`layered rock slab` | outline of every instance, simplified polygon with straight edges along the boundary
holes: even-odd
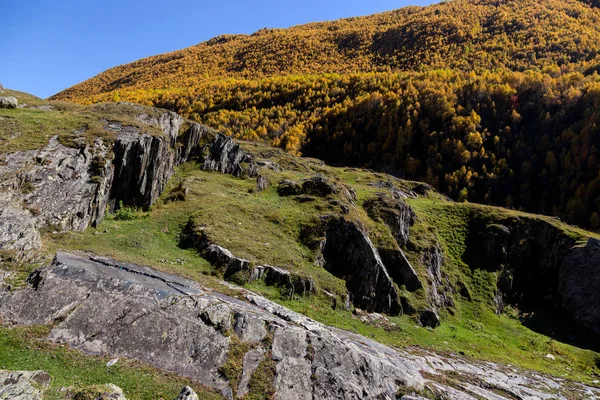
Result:
[[[137,359],[191,378],[200,383],[222,391],[225,397],[233,397],[234,390],[246,391],[247,383],[262,355],[276,362],[276,375],[272,383],[278,399],[394,399],[399,392],[417,392],[426,387],[438,394],[453,398],[472,399],[482,397],[538,399],[565,399],[560,390],[575,392],[583,398],[600,397],[600,391],[579,384],[499,365],[420,351],[418,355],[405,351],[397,351],[361,336],[325,326],[252,293],[230,286],[245,297],[245,301],[203,288],[194,282],[147,268],[92,256],[81,256],[59,253],[52,264],[31,275],[27,289],[0,293],[0,315],[6,324],[55,324],[48,339],[88,352]],[[232,329],[243,341],[256,344],[244,357],[244,385],[234,388],[218,370],[227,359],[231,344]],[[466,383],[458,388],[442,384],[443,380],[431,380],[432,375],[443,377],[448,370],[455,376],[463,374]],[[496,395],[494,388],[505,390],[506,396]],[[264,341],[268,335],[273,341]]]

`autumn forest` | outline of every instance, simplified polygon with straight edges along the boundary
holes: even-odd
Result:
[[[291,153],[321,158],[332,164],[361,166],[392,173],[404,178],[425,181],[455,200],[485,203],[558,216],[567,222],[600,230],[600,12],[594,0],[508,0],[456,0],[422,8],[412,7],[377,15],[281,29],[264,29],[252,35],[221,36],[188,49],[149,58],[116,68],[58,94],[54,98],[80,102],[129,101],[167,108],[241,139],[266,141]]]

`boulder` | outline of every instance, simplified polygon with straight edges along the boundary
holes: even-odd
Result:
[[[97,396],[95,400],[128,400],[124,395],[123,390],[119,387],[113,384],[106,384],[101,387]]]
[[[277,191],[280,196],[289,196],[298,195],[302,193],[302,185],[294,181],[285,179],[279,182],[279,187],[278,185]]]
[[[188,386],[185,386],[181,391],[177,398],[174,400],[199,400],[198,396],[192,388]]]
[[[49,375],[43,371],[12,371],[0,370],[0,399],[33,400],[41,400],[43,397],[43,390],[49,386],[51,379]]]
[[[319,197],[325,197],[337,193],[339,189],[328,179],[320,175],[317,175],[306,180],[302,184],[302,194],[318,196]]]
[[[370,312],[380,312],[397,315],[402,311],[398,298],[398,293],[377,251],[366,234],[361,231],[355,223],[340,218],[331,221],[327,229],[325,242],[323,246],[322,253],[326,269],[336,276],[345,280],[355,306]]]
[[[18,106],[18,102],[17,98],[10,96],[8,97],[0,97],[0,108],[9,109],[16,109]]]
[[[257,179],[257,187],[256,191],[259,192],[261,192],[269,188],[271,184],[270,180],[266,177],[262,175],[259,175]]]
[[[429,309],[422,312],[419,317],[419,322],[420,322],[422,326],[426,327],[435,328],[439,326],[441,322],[440,318],[437,312],[433,309]]]

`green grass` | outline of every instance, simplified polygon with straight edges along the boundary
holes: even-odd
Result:
[[[221,399],[220,394],[192,382],[175,374],[167,373],[138,362],[122,359],[110,368],[105,367],[110,358],[88,355],[69,349],[64,346],[54,345],[41,340],[49,332],[49,327],[43,326],[11,329],[0,327],[0,369],[17,370],[45,370],[52,378],[50,388],[45,392],[44,399],[63,399],[65,395],[60,388],[72,386],[75,392],[93,388],[94,386],[112,383],[122,388],[126,397],[131,400],[144,399],[152,400],[159,399],[174,399],[185,385],[193,387],[202,399]]]
[[[17,151],[34,150],[44,147],[53,136],[57,136],[63,144],[72,147],[78,147],[83,143],[91,143],[97,138],[101,138],[106,141],[114,141],[115,133],[104,129],[105,121],[112,121],[119,122],[124,125],[137,127],[143,132],[154,135],[163,134],[159,127],[145,125],[136,119],[137,115],[144,114],[155,116],[160,112],[156,109],[149,107],[109,103],[90,106],[82,106],[60,101],[47,101],[22,93],[5,89],[0,95],[11,95],[17,97],[21,104],[27,104],[26,108],[10,109],[0,109],[0,153],[8,153]],[[50,106],[50,109],[38,109],[39,106]]]

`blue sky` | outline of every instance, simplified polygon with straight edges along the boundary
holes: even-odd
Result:
[[[148,56],[188,47],[224,33],[250,33],[265,27],[286,27],[299,24],[368,14],[400,8],[407,5],[427,5],[433,2],[425,0],[306,0],[302,1],[268,0],[245,1],[241,0],[220,1],[188,0],[0,0],[0,83],[6,87],[46,97],[91,77],[109,68]]]

